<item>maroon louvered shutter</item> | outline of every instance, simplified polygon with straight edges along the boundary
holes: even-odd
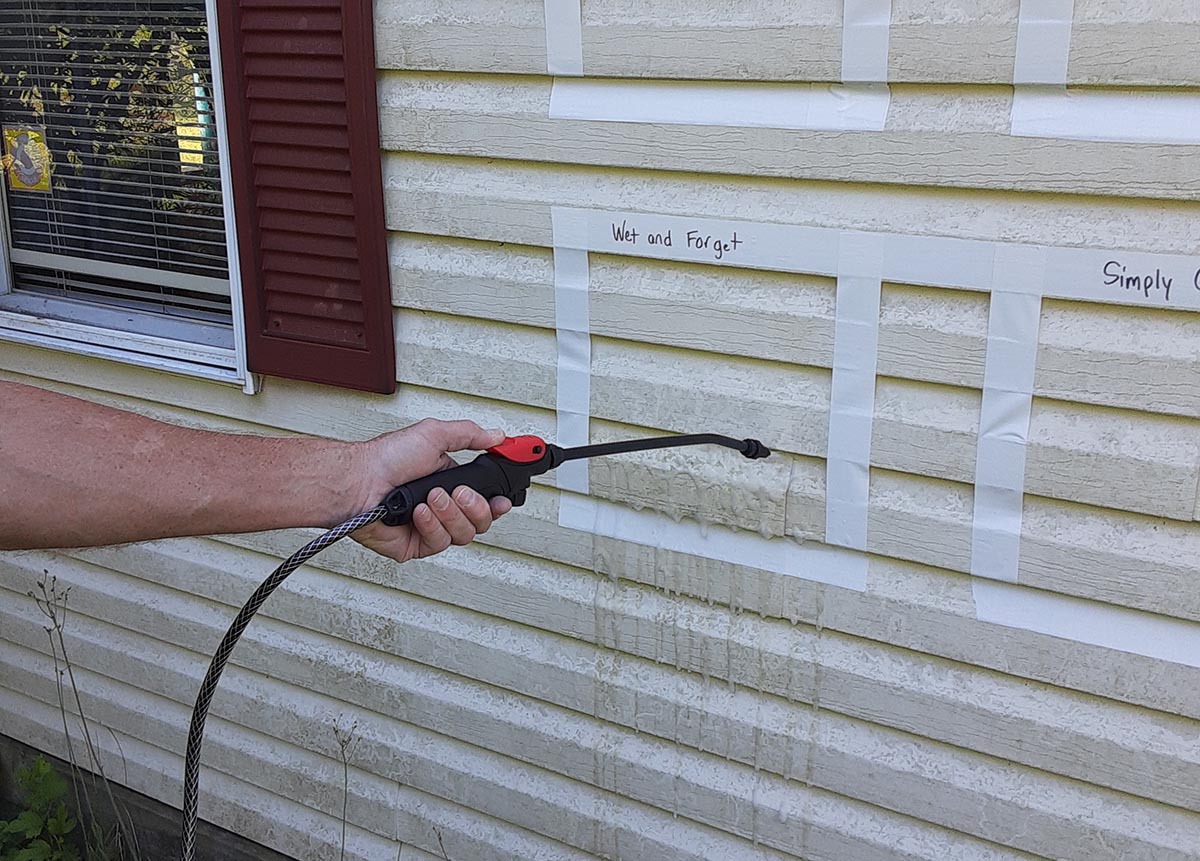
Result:
[[[381,175],[371,0],[222,0],[217,4],[238,243],[245,306],[249,368],[254,372],[386,393],[395,391],[394,349]]]

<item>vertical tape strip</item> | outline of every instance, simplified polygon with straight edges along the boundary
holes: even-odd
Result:
[[[557,371],[557,443],[565,447],[587,445],[589,441],[590,389],[590,373],[591,357],[588,306],[588,252],[572,249],[554,248],[556,320],[558,354]],[[560,488],[588,493],[588,476],[586,460],[564,463],[557,471],[557,484]]]
[[[826,500],[826,543],[859,550],[867,550],[867,535],[870,462],[876,380],[878,335],[884,246],[883,238],[870,234],[843,232],[839,239],[839,273],[837,283],[835,335],[827,452]]]
[[[889,43],[892,9],[891,0],[844,0],[842,44],[842,81],[849,83],[886,83],[888,78]]]
[[[590,436],[590,322],[588,302],[589,280],[588,253],[586,249],[587,222],[586,213],[554,207],[552,211],[556,333],[558,353],[557,368],[557,443],[566,447],[589,444]],[[558,487],[586,494],[588,490],[588,474],[586,460],[565,463],[555,472]]]
[[[547,72],[552,75],[579,76],[583,74],[581,0],[544,0],[544,9],[547,61]]]
[[[1045,268],[1045,249],[1001,246],[996,249],[996,285],[991,297],[984,382],[977,449],[971,564],[971,575],[1017,583],[1023,510],[1024,478],[1042,299],[1038,294],[1005,292],[1003,288],[1006,279],[1030,279],[1024,283],[1043,283]]]
[[[1072,30],[1074,0],[1021,0],[1018,22],[1016,53],[1013,80],[1015,85],[1039,85],[1066,86]]]

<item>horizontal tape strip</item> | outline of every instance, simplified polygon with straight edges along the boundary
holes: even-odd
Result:
[[[1181,310],[1200,311],[1200,256],[1115,249],[1094,249],[1011,243],[894,233],[872,233],[805,226],[635,212],[553,207],[555,245],[611,254],[836,277],[839,267],[839,245],[843,237],[861,234],[883,241],[881,276],[884,281],[989,292],[993,289],[1046,297]],[[1023,265],[1010,272],[1005,266],[1033,255],[1041,262],[1035,270]]]
[[[891,96],[886,86],[791,83],[720,82],[616,79],[584,79],[564,78],[553,81],[550,103],[551,118],[634,123],[651,123],[792,129],[880,131],[885,125]]]
[[[1011,134],[1015,136],[1111,142],[1175,144],[1200,144],[1200,94],[1192,92],[1147,91],[1117,92],[1102,90],[1029,87],[1018,87],[1014,93],[1011,117]]]
[[[783,575],[859,591],[866,590],[869,557],[864,553],[813,543],[798,543],[788,538],[767,539],[752,533],[688,521],[677,522],[664,514],[648,511],[634,511],[610,502],[564,493],[560,497],[560,526],[633,543],[750,567]]]
[[[1194,667],[1200,667],[1200,624],[1007,583],[977,578],[972,584],[977,618],[982,621]]]

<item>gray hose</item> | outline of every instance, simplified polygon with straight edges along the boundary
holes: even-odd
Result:
[[[318,553],[353,532],[381,519],[388,512],[384,506],[379,506],[355,517],[325,533],[307,544],[282,563],[256,590],[235,618],[218,647],[199,690],[195,703],[187,740],[184,775],[182,838],[181,861],[194,861],[198,810],[200,759],[205,723],[210,704],[229,656],[252,618],[275,589],[294,571]]]

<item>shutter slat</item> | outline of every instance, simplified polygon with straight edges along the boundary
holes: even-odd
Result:
[[[286,232],[263,229],[262,234],[262,247],[267,250],[304,254],[317,254],[333,258],[355,259],[357,255],[357,244],[353,238],[314,234],[303,232]]]
[[[295,294],[278,291],[267,295],[267,314],[281,314],[332,319],[344,322],[362,323],[364,319],[361,304],[344,302],[333,299],[316,299],[309,295]]]
[[[315,214],[324,214],[352,216],[356,213],[352,194],[315,194],[299,190],[272,188],[258,188],[257,199],[262,206],[283,211],[307,210]]]
[[[280,253],[264,249],[261,256],[263,271],[270,272],[309,275],[330,278],[349,283],[358,282],[361,277],[361,269],[356,261],[312,254]]]
[[[343,302],[356,302],[359,295],[358,285],[337,280],[290,273],[279,273],[267,272],[265,276],[266,294],[270,295],[276,292],[298,294],[325,299],[336,299]]]
[[[336,57],[340,59],[344,53],[340,33],[333,34],[317,32],[287,31],[263,31],[244,36],[243,42],[244,48],[248,54],[275,55],[302,55],[306,60],[318,56]]]
[[[295,189],[313,192],[318,191],[337,193],[344,193],[349,190],[351,177],[349,172],[342,172],[304,169],[293,167],[284,167],[262,166],[255,171],[255,184],[261,188]]]
[[[248,83],[247,94],[250,99],[276,99],[289,97],[295,90],[295,82],[287,79],[258,78]],[[343,105],[346,101],[346,93],[344,84],[336,79],[328,81],[310,81],[306,89],[306,96],[309,101],[318,102],[332,102]]]
[[[268,55],[247,56],[245,66],[247,78],[286,78],[306,81],[311,79],[336,80],[344,80],[344,65],[339,57],[308,57],[299,63],[295,57]]]
[[[284,124],[298,124],[332,126],[342,128],[346,126],[348,119],[348,113],[345,104],[338,104],[309,101],[290,101],[253,99],[250,103],[250,120],[255,121]]]
[[[247,324],[247,350],[251,371],[388,393],[394,391],[396,378],[375,85],[372,0],[242,0],[221,5],[222,48],[234,183]]]
[[[256,143],[276,143],[301,148],[314,147],[338,149],[344,152],[349,152],[350,137],[345,129],[333,127],[284,125],[272,123],[256,122],[251,130],[250,139]]]
[[[259,224],[262,229],[293,230],[298,232],[317,233],[347,237],[357,237],[357,225],[352,215],[344,217],[333,215],[299,212],[293,209],[274,210],[262,204],[259,210]]]
[[[343,10],[343,0],[240,0],[239,5],[247,9],[270,9],[279,10],[284,13],[293,12],[299,13],[299,10],[320,9],[334,10],[341,14]]]
[[[313,316],[268,312],[266,316],[268,323],[268,331],[276,341],[283,339],[302,342],[307,341],[314,345],[338,345],[360,350],[364,341],[364,327],[361,323],[336,320],[322,316]],[[278,373],[277,376],[291,376],[291,374]],[[321,374],[320,370],[314,370],[313,374]]]
[[[332,9],[325,10],[315,9],[298,14],[291,10],[285,11],[268,9],[248,8],[243,12],[242,23],[244,33],[264,30],[275,31],[283,31],[336,32],[340,37],[342,25],[340,10]]]
[[[301,148],[268,144],[260,144],[254,147],[253,161],[256,166],[281,166],[301,168],[320,169],[349,172],[351,168],[348,152],[342,149],[330,148]]]

